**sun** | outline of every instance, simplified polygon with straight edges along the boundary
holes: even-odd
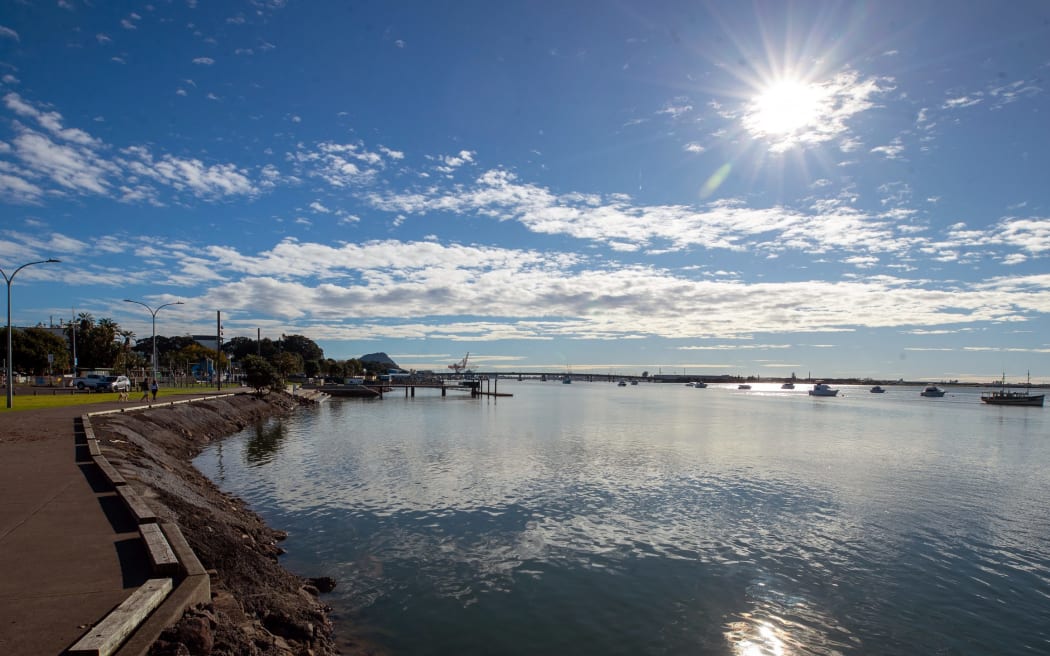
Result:
[[[749,105],[745,125],[755,135],[781,137],[796,133],[812,126],[819,120],[823,95],[819,86],[796,79],[780,79],[772,82],[762,88]]]

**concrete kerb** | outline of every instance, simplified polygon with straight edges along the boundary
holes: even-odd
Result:
[[[182,576],[176,583],[170,578],[168,586],[157,586],[158,579],[152,579],[138,589],[122,604],[101,620],[69,650],[69,654],[91,654],[99,656],[140,656],[145,654],[163,631],[174,624],[192,606],[207,603],[211,600],[210,578],[176,524],[158,522],[158,518],[102,453],[91,424],[91,417],[177,405],[229,397],[236,394],[226,394],[89,413],[82,416],[83,429],[92,458],[135,518],[157,576],[171,576],[175,571]]]

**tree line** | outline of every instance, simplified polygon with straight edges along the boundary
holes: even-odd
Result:
[[[90,313],[80,313],[75,320],[63,325],[58,332],[43,326],[12,329],[13,371],[31,375],[57,374],[105,369],[126,374],[151,368],[153,349],[152,336],[137,339],[134,333],[108,318],[95,319]],[[225,371],[229,371],[231,361],[239,368],[247,368],[246,363],[265,362],[282,381],[296,375],[311,377],[342,378],[378,373],[384,368],[380,363],[364,362],[357,359],[339,360],[325,358],[323,349],[312,340],[302,335],[282,335],[281,339],[236,337],[222,344],[220,352],[203,346],[187,335],[170,337],[158,335],[156,341],[158,368],[182,375],[188,375],[193,365],[209,360]],[[5,345],[7,336],[5,327],[0,329],[0,337]]]

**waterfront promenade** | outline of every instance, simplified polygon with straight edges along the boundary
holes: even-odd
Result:
[[[0,568],[0,653],[8,656],[61,654],[148,578],[149,562],[135,522],[91,460],[81,434],[79,418],[86,412],[140,405],[133,403],[104,402],[96,404],[0,413]]]

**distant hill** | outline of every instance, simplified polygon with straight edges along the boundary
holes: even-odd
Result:
[[[379,352],[361,356],[359,360],[363,362],[370,362],[377,363],[388,369],[401,369],[385,352]]]

